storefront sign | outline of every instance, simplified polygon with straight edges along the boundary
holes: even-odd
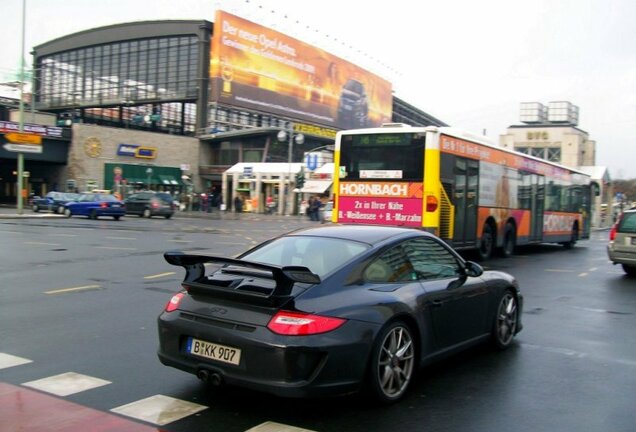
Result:
[[[42,136],[58,138],[62,137],[62,128],[58,127],[54,127],[35,124],[24,124],[22,130],[20,131],[20,127],[19,123],[7,121],[0,121],[0,132],[5,133],[15,132],[22,132],[26,133],[39,135]]]
[[[125,144],[123,143],[118,146],[117,155],[122,156],[126,156],[139,158],[146,159],[152,159],[156,158],[157,152],[157,148],[153,147],[142,146],[134,144]]]

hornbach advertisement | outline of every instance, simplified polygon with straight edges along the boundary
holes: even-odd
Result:
[[[260,25],[222,11],[216,11],[211,50],[210,74],[212,89],[212,99],[219,103],[271,113],[312,123],[344,129],[379,126],[391,120],[392,90],[389,82],[361,68],[320,49]]]

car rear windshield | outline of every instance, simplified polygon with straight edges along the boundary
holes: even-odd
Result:
[[[618,228],[618,232],[627,233],[636,233],[636,212],[626,212],[621,219]]]
[[[170,194],[164,193],[157,193],[156,196],[158,198],[162,201],[166,203],[171,203],[173,200],[172,196]]]
[[[305,266],[321,278],[344,265],[366,251],[370,246],[366,244],[340,239],[305,236],[290,236],[277,239],[256,250],[247,253],[240,259],[268,264],[284,266]]]

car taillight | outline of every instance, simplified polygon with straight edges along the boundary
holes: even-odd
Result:
[[[156,209],[160,207],[160,205],[158,201],[152,201],[151,204],[152,208],[155,208]]]
[[[185,295],[186,294],[181,292],[176,294],[175,294],[166,305],[165,308],[165,312],[172,312],[178,309],[180,303]]]
[[[609,235],[609,239],[610,241],[614,241],[617,233],[617,226],[618,224],[616,223],[611,227]]]
[[[438,205],[438,201],[436,197],[431,195],[427,195],[426,200],[426,211],[429,212],[433,212],[437,209]]]
[[[347,321],[343,319],[295,312],[284,311],[280,311],[271,319],[267,326],[274,333],[283,335],[298,336],[311,335],[329,332],[338,328]]]
[[[100,205],[101,208],[107,208],[108,206],[109,205],[105,202],[101,202]]]

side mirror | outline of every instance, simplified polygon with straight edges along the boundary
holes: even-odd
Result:
[[[472,261],[468,261],[465,263],[465,267],[466,275],[470,277],[477,277],[482,275],[484,271],[482,267],[478,264]]]

